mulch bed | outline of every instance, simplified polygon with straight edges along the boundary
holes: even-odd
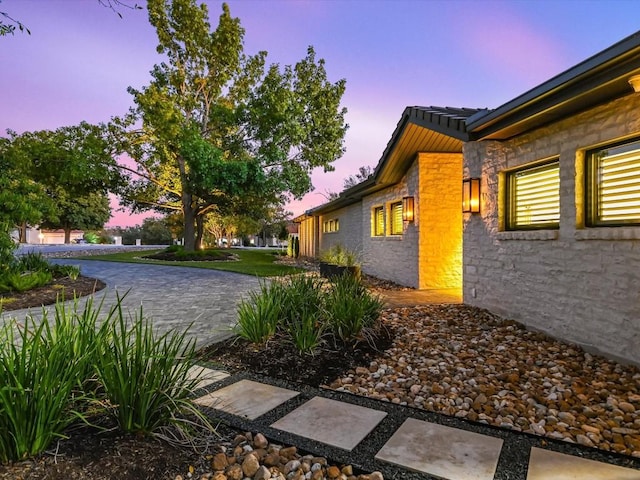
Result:
[[[247,369],[255,373],[267,376],[318,387],[329,383],[342,375],[350,369],[366,365],[393,344],[393,331],[382,326],[377,332],[372,332],[369,338],[346,344],[338,339],[326,339],[325,343],[312,354],[300,354],[288,340],[279,336],[262,345],[256,345],[240,338],[234,338],[206,347],[199,352],[201,358],[216,365],[221,365],[223,369],[233,373]]]
[[[235,255],[233,253],[224,251],[214,250],[215,251],[193,252],[190,253],[186,252],[172,252],[162,251],[155,254],[142,256],[141,258],[168,261],[230,261],[236,259]]]
[[[92,294],[105,288],[107,284],[97,279],[80,275],[74,280],[68,277],[59,278],[54,280],[51,284],[33,289],[25,292],[9,292],[0,294],[0,304],[2,311],[10,311],[47,305],[54,304],[58,298],[69,300],[75,297],[80,297]]]

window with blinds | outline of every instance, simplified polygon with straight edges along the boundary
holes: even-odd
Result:
[[[339,220],[337,219],[332,219],[323,222],[323,232],[326,233],[333,233],[339,231]]]
[[[403,219],[402,215],[403,211],[402,206],[402,202],[391,203],[389,208],[390,212],[390,231],[391,235],[403,235]]]
[[[559,161],[555,161],[534,167],[530,167],[507,173],[507,230],[554,228],[558,228],[560,213],[560,190]]]
[[[611,226],[635,224],[640,224],[640,141],[616,145],[589,152],[586,157],[587,161],[586,170],[587,175],[586,208],[588,226]]]
[[[372,230],[373,236],[384,236],[385,232],[384,230],[385,226],[384,217],[384,207],[380,206],[382,207],[377,207],[373,209]]]

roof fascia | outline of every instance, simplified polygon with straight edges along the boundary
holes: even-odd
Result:
[[[495,109],[479,115],[475,115],[467,119],[467,130],[471,135],[471,139],[477,140],[497,132],[529,117],[536,112],[542,112],[567,103],[578,94],[584,95],[598,86],[604,85],[640,67],[640,31],[632,35],[523,94]]]

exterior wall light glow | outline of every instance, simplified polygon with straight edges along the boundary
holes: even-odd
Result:
[[[635,75],[631,77],[630,77],[628,81],[631,86],[636,93],[640,93],[640,75]]]
[[[403,221],[412,222],[414,221],[414,196],[407,196],[402,198],[402,217]]]
[[[465,213],[480,213],[480,178],[463,179],[463,190],[462,211]]]

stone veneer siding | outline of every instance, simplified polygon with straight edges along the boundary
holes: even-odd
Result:
[[[463,294],[465,303],[485,308],[550,334],[617,358],[640,364],[640,227],[585,228],[584,223],[583,176],[585,151],[612,142],[640,136],[640,94],[625,97],[504,142],[492,141],[469,142],[464,147],[465,176],[481,176],[481,213],[477,215],[465,214],[463,240],[464,287]],[[560,228],[556,230],[528,231],[501,231],[500,223],[504,202],[503,171],[555,156],[560,158]]]
[[[403,196],[411,195],[417,197],[418,187],[418,162],[414,162],[400,182],[390,187],[363,198],[361,208],[363,259],[363,272],[384,279],[403,285],[417,288],[419,284],[418,251],[419,206],[416,198],[415,207],[415,223],[403,222],[403,235],[390,235],[389,228],[389,205],[402,200]],[[373,209],[382,205],[385,209],[385,225],[386,235],[378,237],[373,236]]]
[[[340,245],[351,251],[356,252],[358,256],[362,256],[362,212],[361,201],[354,204],[334,211],[328,214],[320,216],[320,246],[318,256],[321,256],[323,252],[336,245]],[[339,229],[335,232],[322,232],[323,228],[324,222],[333,219],[338,219],[339,223]]]
[[[462,283],[462,210],[461,206],[462,178],[462,153],[418,153],[418,159],[420,171],[419,182],[419,194],[417,198],[419,205],[420,244],[419,253],[419,289],[441,289],[460,288]]]

